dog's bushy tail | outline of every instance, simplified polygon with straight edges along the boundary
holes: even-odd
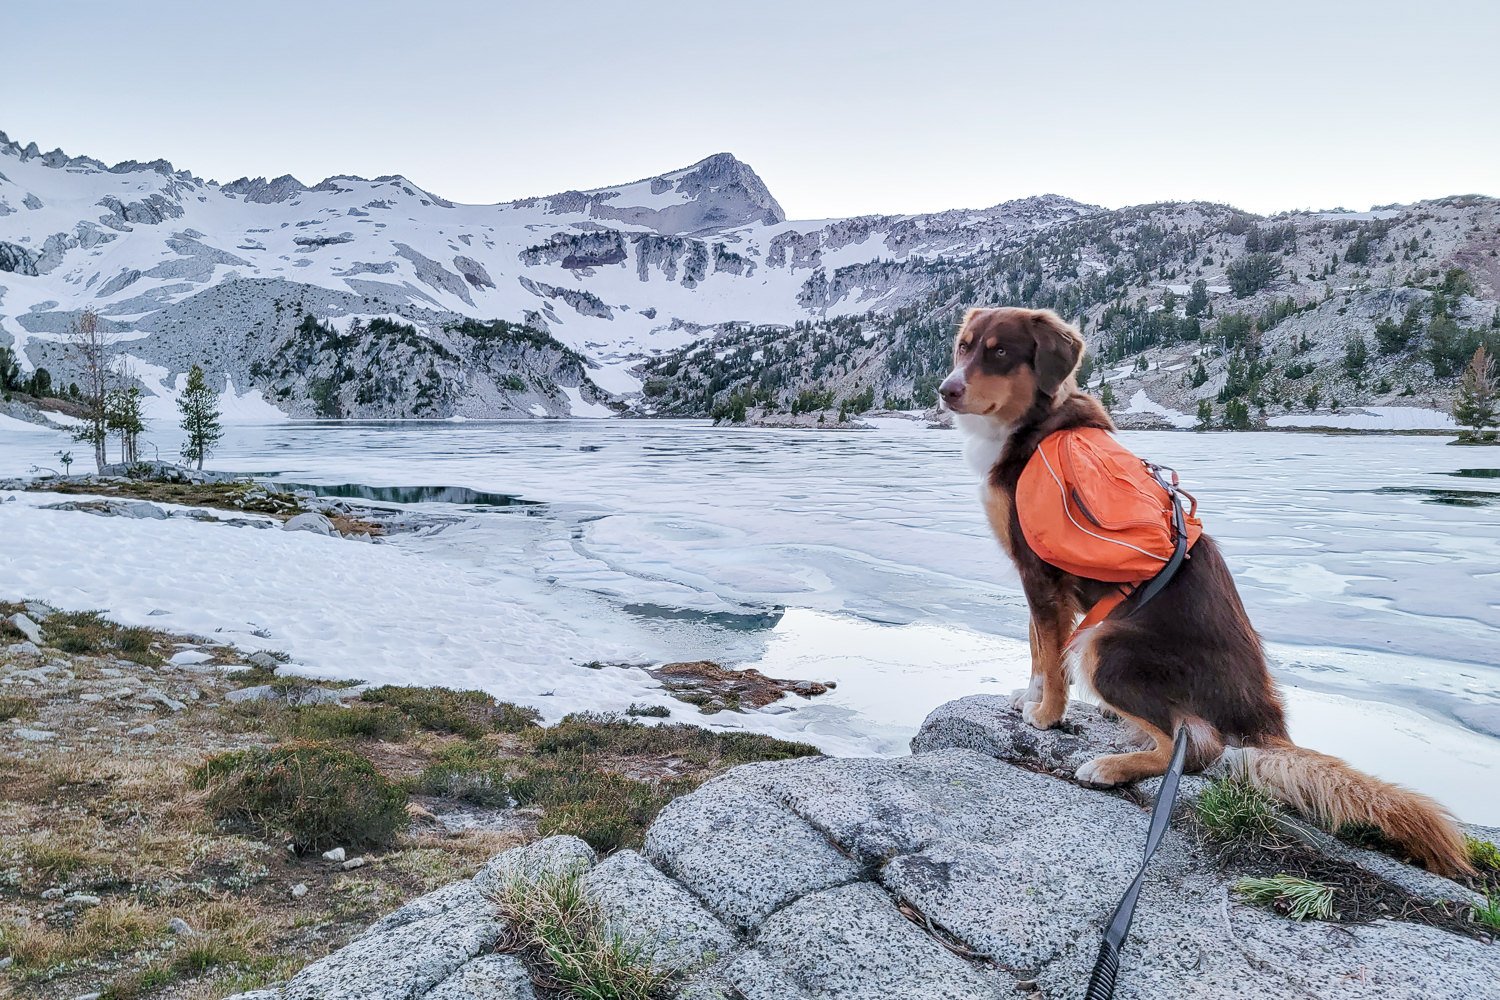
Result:
[[[1253,786],[1336,832],[1345,823],[1364,823],[1378,828],[1384,836],[1434,872],[1449,876],[1472,873],[1464,835],[1451,815],[1431,797],[1359,772],[1338,758],[1303,748],[1283,739],[1268,739],[1256,748],[1246,748],[1243,758],[1248,779]]]

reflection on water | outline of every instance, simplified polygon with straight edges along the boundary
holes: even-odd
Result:
[[[717,611],[709,611],[645,603],[634,603],[621,606],[624,612],[647,620],[685,622],[711,626],[733,631],[752,631],[775,628],[782,619],[783,609],[776,609],[759,613],[740,613]]]
[[[1500,469],[1486,468],[1479,468],[1475,469],[1461,469],[1445,474],[1457,477],[1468,478],[1500,479]]]
[[[1383,487],[1373,491],[1379,494],[1396,495],[1412,495],[1422,497],[1423,502],[1463,507],[1480,507],[1500,502],[1500,492],[1408,487]],[[1466,472],[1487,472],[1493,470],[1462,470]],[[1463,473],[1452,473],[1458,475]]]
[[[350,483],[333,485],[290,483],[277,483],[282,487],[293,490],[310,490],[319,496],[366,500],[389,503],[409,504],[424,503],[444,503],[480,506],[534,506],[540,503],[507,494],[479,491],[460,486],[413,486],[409,487],[377,486]]]

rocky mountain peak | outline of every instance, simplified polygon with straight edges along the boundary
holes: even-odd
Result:
[[[717,216],[724,218],[721,225],[740,225],[758,222],[769,225],[786,221],[786,215],[761,178],[749,165],[727,151],[712,155],[683,170],[656,179],[674,184],[676,190],[698,200],[713,201]],[[711,225],[718,222],[717,218],[707,218]]]

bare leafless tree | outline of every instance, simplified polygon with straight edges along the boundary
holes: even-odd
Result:
[[[102,471],[107,462],[106,449],[108,426],[107,400],[110,380],[107,336],[100,328],[98,315],[91,309],[85,309],[72,324],[69,336],[70,354],[81,370],[81,402],[85,409],[83,422],[75,432],[75,439],[92,445],[97,471]]]

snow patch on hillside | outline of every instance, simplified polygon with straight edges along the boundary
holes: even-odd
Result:
[[[1322,428],[1369,430],[1454,430],[1457,426],[1451,414],[1429,408],[1393,406],[1369,406],[1342,413],[1314,414],[1288,414],[1269,417],[1267,423],[1273,427]]]
[[[1131,413],[1145,413],[1160,416],[1179,428],[1190,428],[1195,426],[1197,422],[1195,417],[1169,408],[1151,400],[1144,389],[1137,391],[1132,397],[1124,412]]]

